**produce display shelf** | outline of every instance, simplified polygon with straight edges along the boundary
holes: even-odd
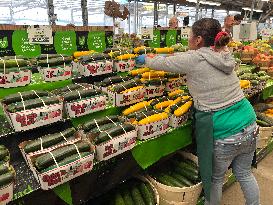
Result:
[[[18,147],[18,144],[23,141],[36,138],[37,133],[47,133],[50,131],[57,131],[64,128],[79,124],[86,116],[81,119],[77,119],[73,122],[70,120],[62,121],[32,130],[17,133],[13,133],[0,137],[0,144],[4,145],[10,150],[11,158],[11,163],[14,167],[16,171],[16,182],[14,190],[14,196],[13,201],[9,204],[63,204],[62,198],[65,200],[71,198],[73,199],[73,204],[81,204],[89,199],[100,195],[115,187],[116,185],[138,173],[143,172],[141,164],[143,158],[145,166],[154,164],[162,157],[166,156],[192,143],[191,131],[192,129],[191,122],[186,123],[184,126],[175,130],[171,130],[167,133],[162,135],[159,137],[144,141],[139,142],[135,148],[138,150],[137,153],[149,153],[149,157],[139,157],[140,162],[137,162],[132,154],[133,151],[128,151],[116,157],[104,162],[96,163],[93,170],[91,172],[74,179],[67,183],[49,191],[43,191],[25,161]],[[170,146],[166,146],[166,140],[174,145],[170,150]],[[112,108],[111,113],[114,113],[121,108]],[[168,148],[164,151],[160,151],[164,146]],[[180,142],[179,146],[177,146],[178,138]],[[108,109],[101,112],[110,112]],[[152,145],[155,149],[150,149]],[[65,194],[65,197],[61,197]]]

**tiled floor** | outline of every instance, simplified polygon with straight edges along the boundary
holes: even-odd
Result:
[[[261,205],[273,205],[273,153],[270,153],[270,154],[258,164],[258,169],[254,170],[254,174],[258,182],[260,190],[261,201]],[[239,183],[238,184],[237,182],[224,192],[223,197],[222,205],[243,205],[245,204],[245,200],[244,200],[242,191],[241,191]]]

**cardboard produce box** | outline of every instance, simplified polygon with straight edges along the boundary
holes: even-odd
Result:
[[[60,81],[70,79],[72,76],[72,65],[65,65],[64,63],[64,66],[48,67],[46,67],[40,68],[40,72],[42,75],[44,81],[49,82]]]
[[[173,91],[177,89],[183,85],[186,85],[186,76],[184,76],[179,78],[178,78],[174,80],[168,81],[166,84],[166,91],[171,92],[169,91]]]
[[[109,100],[113,106],[117,106],[120,107],[128,105],[135,104],[135,103],[143,101],[145,96],[146,90],[146,88],[144,87],[137,90],[122,94],[121,93],[117,93],[110,91],[112,90],[107,89],[107,93],[108,93]]]
[[[145,94],[145,98],[150,98],[163,96],[165,89],[165,85],[156,86],[152,85],[148,85],[150,86],[146,86],[145,89],[146,90]]]
[[[7,110],[7,106],[4,105],[4,111],[7,118],[11,125],[14,129],[16,131],[23,131],[33,129],[42,126],[54,123],[58,121],[62,120],[63,110],[63,102],[60,101],[59,103],[48,105],[41,107],[32,109],[28,109],[21,111],[13,113],[12,113]]]
[[[66,112],[67,113],[69,117],[73,118],[85,115],[105,109],[107,100],[107,96],[104,94],[100,94],[102,95],[88,97],[88,98],[71,102],[65,102],[64,104]]]
[[[41,189],[46,190],[52,189],[53,188],[59,185],[69,181],[86,173],[92,170],[93,166],[94,154],[94,146],[90,144],[90,154],[86,156],[82,157],[77,160],[61,166],[57,165],[56,166],[55,168],[48,170],[44,172],[39,172],[33,164],[35,159],[41,155],[49,152],[46,152],[35,155],[29,157],[30,161],[29,163],[30,167],[30,168],[33,172],[35,177],[40,184],[41,185]]]
[[[188,112],[183,115],[179,117],[178,117],[173,114],[170,117],[169,126],[174,127],[172,128],[176,128],[185,124],[187,121],[189,117],[189,112]]]
[[[138,125],[138,139],[143,140],[145,140],[158,136],[167,132],[169,128],[169,118],[161,120],[155,122],[143,125]]]
[[[0,88],[9,88],[25,86],[31,83],[31,78],[32,72],[29,70],[20,70],[22,71],[14,72],[4,73],[0,73]]]
[[[135,59],[127,59],[129,60],[114,61],[114,70],[112,71],[120,72],[124,72],[129,71],[134,69],[136,65]]]
[[[78,64],[78,69],[80,74],[84,76],[96,76],[105,74],[112,73],[113,69],[113,61],[111,60],[106,60],[104,61],[100,61],[88,62],[84,63],[80,62]]]
[[[107,160],[120,154],[132,149],[136,144],[137,134],[137,130],[133,130],[117,137],[112,138],[112,139],[102,143],[96,145],[96,158],[98,161],[102,161]]]

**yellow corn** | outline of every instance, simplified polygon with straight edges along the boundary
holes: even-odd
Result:
[[[134,70],[133,70],[128,73],[132,76],[136,76],[143,73],[151,71],[150,70],[150,68],[142,68]]]
[[[95,52],[96,51],[90,50],[92,51],[78,51],[74,52],[74,58],[80,58],[78,57],[89,55]]]
[[[136,57],[136,55],[132,54],[126,54],[118,56],[117,55],[116,59],[122,61],[120,60],[125,60],[132,59]]]
[[[155,105],[156,110],[157,109],[161,109],[161,110],[167,107],[172,103],[173,103],[173,100],[169,100],[167,101],[161,102]]]
[[[169,97],[172,97],[176,95],[184,93],[184,90],[178,89],[169,93],[168,94]]]
[[[150,100],[149,102],[145,101],[141,102],[131,106],[123,111],[123,115],[126,116],[141,109],[146,107],[150,105]]]
[[[250,81],[248,80],[240,80],[240,87],[244,89],[251,87],[250,86]]]
[[[178,117],[179,117],[186,113],[187,111],[188,113],[188,111],[192,105],[192,101],[189,101],[187,102],[180,107],[176,110],[174,111],[174,115]]]
[[[140,50],[146,48],[145,46],[139,46],[141,47],[134,48],[134,53],[138,53],[139,51]]]
[[[155,78],[164,77],[166,73],[165,71],[155,71],[153,72],[146,72],[142,74],[142,78],[148,79]]]
[[[164,112],[162,113],[155,114],[141,120],[141,122],[140,120],[138,124],[141,125],[143,125],[159,121],[165,119],[169,118],[168,117],[168,114]]]
[[[174,48],[171,48],[167,47],[165,48],[155,48],[156,53],[159,54],[166,54],[173,53],[174,52]]]
[[[121,92],[122,94],[132,92],[130,91],[135,91],[144,87],[145,86],[137,86],[132,88],[131,88]]]

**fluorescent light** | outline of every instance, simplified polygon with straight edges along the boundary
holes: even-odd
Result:
[[[222,3],[216,2],[204,1],[200,1],[200,4],[208,5],[215,6],[220,6],[221,4]]]
[[[264,10],[254,9],[255,13],[256,12],[262,13],[263,11]]]
[[[197,0],[186,0],[189,2],[193,3],[197,3]]]

